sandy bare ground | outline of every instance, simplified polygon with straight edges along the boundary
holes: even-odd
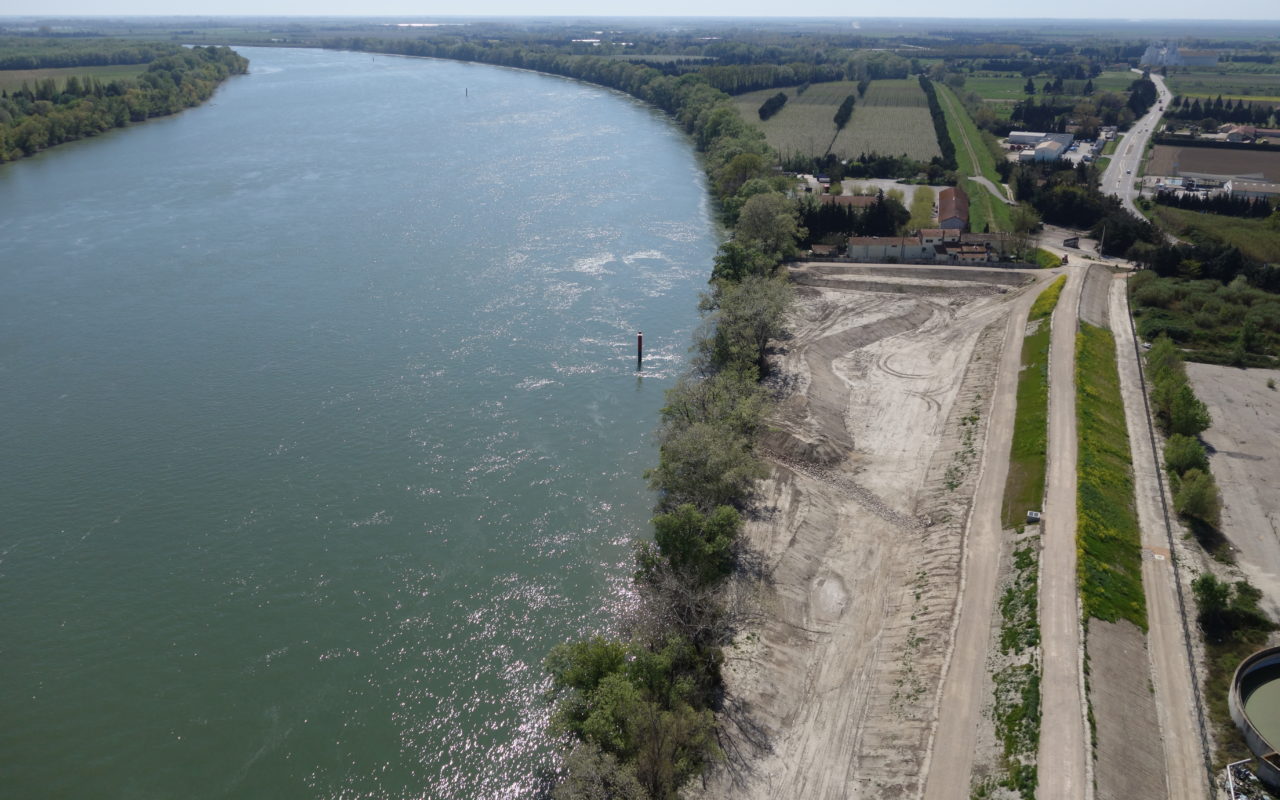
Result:
[[[1264,606],[1273,619],[1280,618],[1280,392],[1266,387],[1269,378],[1280,386],[1280,371],[1237,368],[1188,363],[1187,369],[1197,395],[1209,406],[1213,426],[1202,436],[1211,449],[1211,469],[1220,486],[1223,499],[1222,528],[1234,548],[1238,564],[1251,583],[1262,591]]]
[[[729,764],[709,782],[706,796],[728,798],[911,798],[921,793],[943,670],[950,649],[960,589],[965,525],[984,453],[992,396],[1011,309],[1028,277],[1011,271],[855,267],[811,264],[792,270],[801,292],[791,331],[776,364],[785,392],[767,443],[775,469],[760,491],[764,518],[748,524],[746,536],[771,578],[766,590],[764,621],[730,652],[726,666]],[[928,288],[918,281],[945,281]]]
[[[1116,341],[1118,368],[1132,454],[1135,496],[1143,547],[1143,582],[1148,618],[1147,646],[1150,663],[1151,694],[1138,700],[1153,700],[1163,743],[1163,770],[1167,780],[1167,795],[1162,782],[1158,793],[1140,792],[1127,787],[1116,795],[1133,797],[1162,796],[1182,800],[1207,797],[1208,791],[1203,742],[1196,712],[1195,677],[1188,650],[1178,592],[1179,572],[1176,558],[1172,556],[1158,476],[1161,466],[1152,444],[1152,436],[1140,383],[1138,358],[1128,312],[1125,276],[1119,274],[1111,281],[1110,316]],[[1148,749],[1123,726],[1139,716],[1130,704],[1101,702],[1094,697],[1095,714],[1103,713],[1108,717],[1121,717],[1118,741],[1128,744],[1117,750],[1133,749],[1116,768],[1114,786],[1140,770],[1152,771],[1150,761],[1161,754]],[[1099,753],[1099,786],[1103,786],[1103,763]],[[1276,558],[1280,561],[1280,547],[1274,548]],[[1090,648],[1091,660],[1100,651]],[[1154,780],[1144,783],[1152,788]]]
[[[1080,626],[1076,581],[1076,475],[1077,433],[1075,410],[1074,359],[1079,304],[1084,274],[1078,269],[1072,271],[1054,314],[1050,352],[1049,427],[1040,592],[1039,600],[1043,655],[1041,731],[1038,762],[1039,800],[1084,800],[1091,784],[1083,707]]]

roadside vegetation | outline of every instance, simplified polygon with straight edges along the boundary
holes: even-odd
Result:
[[[1243,579],[1232,582],[1219,579],[1212,572],[1204,572],[1193,581],[1192,588],[1198,610],[1197,622],[1204,639],[1206,656],[1205,702],[1217,745],[1213,758],[1215,769],[1222,769],[1227,763],[1252,756],[1238,729],[1230,717],[1228,698],[1231,680],[1237,667],[1244,658],[1267,644],[1270,634],[1276,627],[1258,605],[1262,593]]]
[[[1176,265],[1170,264],[1172,274],[1161,275],[1159,271],[1141,271],[1130,279],[1129,290],[1139,335],[1149,342],[1164,336],[1172,340],[1188,360],[1240,366],[1274,367],[1280,354],[1280,294],[1258,288],[1244,274],[1236,274],[1225,282],[1216,277],[1217,267],[1213,260],[1184,259]]]
[[[1002,513],[1004,527],[1013,528],[1025,524],[1026,511],[1042,509],[1046,468],[1048,411],[1048,361],[1051,333],[1050,318],[1067,279],[1065,275],[1058,278],[1037,297],[1028,315],[1028,330],[1034,329],[1023,339],[1022,368],[1019,374],[1013,436]]]
[[[1270,218],[1248,218],[1187,210],[1156,204],[1151,210],[1154,218],[1162,227],[1183,239],[1198,243],[1229,243],[1238,248],[1243,256],[1254,261],[1280,263],[1280,211],[1273,212]]]
[[[1182,351],[1165,335],[1154,340],[1144,357],[1153,417],[1163,436],[1163,462],[1169,481],[1175,511],[1204,549],[1220,561],[1231,561],[1230,545],[1220,528],[1221,499],[1200,434],[1209,428],[1212,420],[1204,403],[1197,398],[1186,373]],[[1223,581],[1207,570],[1192,582],[1198,624],[1205,646],[1207,676],[1204,685],[1204,697],[1218,750],[1213,754],[1216,767],[1249,755],[1237,728],[1230,717],[1227,700],[1230,681],[1240,661],[1267,642],[1268,635],[1275,627],[1258,605],[1262,593],[1245,580]]]
[[[1110,622],[1127,620],[1146,632],[1147,619],[1141,572],[1141,542],[1134,500],[1131,453],[1120,390],[1113,335],[1107,330],[1081,321],[1076,346],[1076,380],[1078,435],[1078,579],[1085,620],[1092,618]]]
[[[1038,613],[1038,583],[1040,536],[1037,529],[1017,537],[1012,559],[1011,577],[1004,587],[999,600],[1001,619],[999,651],[1008,664],[993,673],[994,697],[991,716],[1001,752],[998,775],[977,784],[971,794],[975,798],[991,797],[995,786],[1012,791],[1024,800],[1034,800],[1038,783],[1037,757],[1041,725],[1040,686],[1042,673]]]
[[[134,79],[67,76],[60,78],[51,76],[0,93],[0,162],[16,160],[58,144],[87,137],[154,117],[172,114],[207,100],[226,77],[247,72],[248,60],[226,47],[183,48],[176,45],[136,45],[118,42],[102,42],[94,50],[86,47],[66,48],[65,43],[54,40],[38,46],[27,43],[18,55],[0,59],[0,64],[29,64],[32,69],[81,61],[102,70],[106,64],[131,63],[126,59],[146,59],[147,68]]]

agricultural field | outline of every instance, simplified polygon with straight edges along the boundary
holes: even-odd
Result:
[[[879,80],[871,83],[864,97],[859,98],[850,121],[838,135],[833,119],[842,101],[850,95],[857,95],[857,82],[836,82],[813,84],[801,95],[791,88],[783,90],[789,100],[780,112],[762,123],[757,113],[761,104],[780,90],[772,89],[744,94],[735,98],[739,112],[745,120],[762,127],[770,144],[785,157],[794,154],[818,156],[833,152],[842,157],[853,158],[861,154],[902,155],[924,161],[940,154],[924,95],[915,80]]]
[[[1183,71],[1179,70],[1168,76],[1167,84],[1172,92],[1186,96],[1215,98],[1220,95],[1225,99],[1265,100],[1280,102],[1280,74],[1265,74],[1208,70]]]
[[[11,91],[20,90],[24,82],[33,92],[38,82],[53,77],[61,90],[69,77],[93,77],[105,83],[113,80],[134,78],[147,70],[148,64],[118,65],[16,70],[0,70],[0,90]]]
[[[1186,147],[1164,144],[1155,146],[1146,168],[1146,174],[1165,176],[1191,173],[1211,175],[1238,176],[1260,175],[1266,181],[1280,181],[1280,152],[1236,149],[1198,147]]]
[[[968,76],[961,91],[965,93],[972,92],[989,101],[1017,101],[1027,97],[1024,91],[1026,78],[1018,74],[985,72]],[[1114,71],[1103,73],[1093,80],[1095,91],[1106,91],[1121,92],[1127,90],[1130,85],[1139,75],[1129,72]],[[1087,81],[1081,80],[1068,80],[1063,83],[1063,96],[1077,96],[1082,94]],[[1037,89],[1037,96],[1047,77],[1042,75],[1032,80]]]

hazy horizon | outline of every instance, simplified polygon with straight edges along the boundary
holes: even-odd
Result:
[[[1020,7],[991,0],[978,0],[967,5],[968,15],[955,16],[955,5],[941,0],[921,0],[894,16],[851,16],[849,4],[831,0],[817,0],[801,7],[787,6],[785,14],[778,11],[779,4],[757,0],[661,0],[603,5],[582,0],[554,0],[536,8],[509,0],[477,0],[464,8],[423,8],[424,4],[410,0],[381,0],[354,11],[349,0],[231,0],[219,3],[122,0],[106,9],[100,0],[15,0],[0,18],[15,17],[231,17],[338,17],[367,18],[390,17],[437,18],[449,17],[704,18],[741,19],[758,18],[797,19],[814,18],[858,20],[1054,20],[1111,22],[1246,21],[1280,22],[1273,0],[1244,0],[1232,6],[1229,17],[1214,14],[1201,3],[1190,0],[1136,0],[1123,7],[1131,13],[1116,15],[1116,4],[1105,0],[1086,0],[1057,7],[1053,15],[1045,15],[1043,5],[1025,6],[1041,13],[1019,16]]]

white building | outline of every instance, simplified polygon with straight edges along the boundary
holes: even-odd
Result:
[[[1280,199],[1280,183],[1234,179],[1227,182],[1223,187],[1227,194],[1236,199]]]

